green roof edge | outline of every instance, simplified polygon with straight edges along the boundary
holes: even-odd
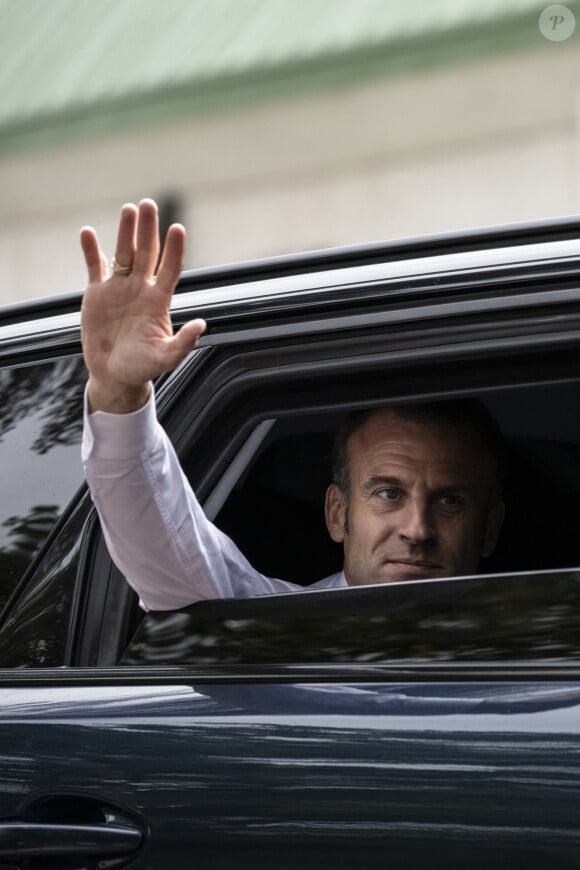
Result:
[[[426,35],[395,45],[391,43],[369,49],[326,55],[314,61],[288,64],[284,66],[210,80],[193,94],[189,85],[161,90],[148,94],[72,109],[43,119],[36,116],[31,122],[0,127],[0,155],[54,148],[92,138],[102,138],[146,127],[159,126],[168,122],[182,121],[254,105],[335,90],[368,82],[423,71],[430,68],[458,65],[466,61],[473,62],[490,55],[508,54],[533,49],[558,52],[563,43],[550,41],[540,34],[535,17],[531,22],[529,16],[498,20],[486,28],[471,26],[447,32],[434,43]],[[570,39],[577,43],[580,27]]]

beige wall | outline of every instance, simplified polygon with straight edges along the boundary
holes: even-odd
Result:
[[[83,285],[84,274],[76,237],[83,222],[96,225],[108,253],[113,251],[115,221],[120,203],[147,195],[180,194],[190,235],[187,266],[193,267],[300,250],[580,212],[580,56],[573,42],[551,44],[549,51],[476,61],[472,65],[420,73],[218,116],[192,120],[159,129],[0,160],[0,304],[77,289]]]

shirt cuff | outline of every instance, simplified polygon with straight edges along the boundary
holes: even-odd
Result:
[[[110,460],[124,460],[138,457],[144,452],[152,449],[156,441],[157,424],[155,399],[153,389],[147,403],[137,411],[125,414],[114,414],[102,411],[89,412],[87,386],[84,396],[82,458],[84,462],[91,458],[98,458]]]

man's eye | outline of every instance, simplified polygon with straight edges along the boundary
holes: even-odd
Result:
[[[447,506],[453,507],[461,505],[463,502],[458,496],[454,495],[446,495],[441,498],[441,503]]]
[[[378,495],[382,498],[386,500],[396,500],[400,495],[400,490],[393,488],[387,488],[389,489],[384,489],[378,492]]]

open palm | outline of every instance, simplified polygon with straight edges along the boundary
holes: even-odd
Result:
[[[126,204],[121,212],[115,257],[116,263],[131,268],[130,274],[114,273],[107,278],[107,264],[94,230],[86,226],[81,232],[81,242],[88,271],[88,285],[82,305],[82,336],[85,361],[91,377],[91,389],[102,398],[118,396],[123,393],[137,395],[153,379],[161,373],[173,369],[196,344],[205,327],[203,320],[190,321],[174,334],[169,312],[171,298],[182,268],[186,231],[179,225],[173,225],[168,232],[162,258],[156,276],[155,271],[160,251],[157,208],[152,200],[143,200],[138,207]]]

